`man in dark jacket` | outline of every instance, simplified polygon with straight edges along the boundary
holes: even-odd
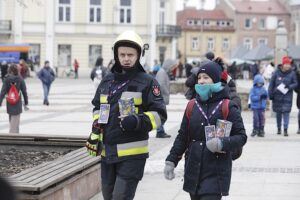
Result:
[[[138,183],[142,179],[146,160],[149,156],[148,141],[149,137],[148,133],[158,127],[167,120],[166,107],[160,91],[160,86],[153,76],[147,74],[138,60],[143,57],[147,46],[143,42],[139,35],[132,31],[124,31],[116,40],[113,47],[115,63],[108,75],[103,79],[98,88],[92,101],[93,107],[94,121],[92,127],[92,132],[86,144],[89,154],[94,156],[101,153],[102,158],[101,169],[102,192],[104,200],[119,199],[124,199],[133,200]],[[125,110],[121,108],[125,100],[129,106],[129,110],[127,114],[120,114]],[[100,149],[103,144],[103,150]]]
[[[44,95],[44,99],[43,104],[48,106],[49,104],[48,96],[49,94],[51,85],[55,78],[55,74],[53,70],[50,68],[49,61],[45,61],[44,66],[38,73],[37,75],[40,80],[41,80],[43,87]]]

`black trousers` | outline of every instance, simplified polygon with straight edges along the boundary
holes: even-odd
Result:
[[[222,196],[217,194],[212,194],[204,195],[198,196],[200,195],[194,195],[190,194],[191,200],[221,200]]]
[[[143,176],[146,159],[134,159],[132,160],[127,160],[117,163],[109,164],[102,162],[101,165],[101,170],[102,192],[104,200],[133,200],[135,195],[136,190],[138,183],[142,178]]]

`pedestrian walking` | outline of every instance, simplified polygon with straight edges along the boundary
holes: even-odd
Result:
[[[259,61],[255,61],[255,63],[253,64],[251,69],[252,73],[252,79],[254,79],[255,75],[259,73],[259,68],[260,62]]]
[[[166,59],[163,63],[162,67],[159,65],[154,66],[153,71],[153,73],[156,79],[160,85],[161,91],[162,96],[166,105],[170,104],[169,103],[170,93],[170,80],[168,74],[168,72],[172,71],[176,67],[178,63],[176,60],[170,59]],[[169,138],[172,136],[165,132],[164,125],[164,123],[161,123],[163,124],[159,127],[157,129],[156,137],[159,138]]]
[[[251,88],[249,96],[250,96],[250,103],[253,114],[253,130],[251,134],[252,137],[256,136],[256,135],[260,137],[264,137],[265,133],[264,129],[265,123],[265,112],[267,100],[268,95],[267,90],[264,86],[265,81],[262,75],[261,74],[257,74],[254,78],[253,85],[253,87]]]
[[[19,61],[18,68],[19,73],[22,78],[25,79],[28,77],[29,77],[30,72],[29,71],[28,66],[25,61],[24,59],[20,59]]]
[[[228,68],[227,70],[234,81],[237,79],[237,69],[238,71],[235,60]]]
[[[206,139],[207,129],[215,125],[218,119],[224,119],[222,106],[224,101],[230,98],[228,89],[221,82],[221,75],[222,71],[220,66],[214,62],[210,62],[201,66],[197,75],[198,81],[195,87],[197,93],[195,101],[192,107],[187,106],[178,134],[167,158],[165,163],[164,174],[166,179],[171,180],[175,177],[174,170],[185,152],[185,164],[183,190],[189,193],[191,200],[221,200],[222,196],[227,196],[229,191],[232,167],[232,151],[243,146],[248,141],[240,111],[236,104],[230,101],[227,110],[227,120],[233,124],[229,136],[221,138],[216,137],[209,140]],[[188,112],[189,108],[192,111]]]
[[[43,88],[44,97],[43,104],[49,106],[49,101],[48,97],[50,92],[50,89],[51,85],[55,79],[55,74],[53,70],[51,69],[49,61],[45,61],[44,63],[44,67],[37,73],[38,78],[41,80]]]
[[[89,154],[94,156],[101,154],[101,176],[102,194],[105,200],[117,199],[121,200],[131,200],[134,198],[137,186],[143,176],[145,164],[149,154],[148,141],[149,137],[148,133],[158,127],[167,120],[166,107],[161,93],[160,86],[153,76],[146,73],[141,64],[140,60],[144,55],[148,45],[145,45],[139,35],[132,31],[125,31],[116,38],[113,46],[113,50],[115,63],[108,75],[104,77],[99,86],[92,101],[94,120],[92,127],[92,131],[86,145]]]
[[[22,112],[22,102],[21,94],[22,94],[24,102],[24,110],[28,110],[28,99],[26,85],[24,79],[20,77],[17,65],[13,64],[12,63],[8,69],[8,73],[5,78],[2,87],[0,95],[0,107],[6,94],[8,98],[12,98],[12,102],[11,100],[7,98],[6,106],[8,115],[9,115],[9,125],[10,123],[9,133],[19,133],[20,117],[20,116]]]
[[[250,67],[248,63],[244,62],[243,65],[242,69],[243,73],[243,78],[244,80],[248,80],[249,78]]]
[[[79,67],[79,63],[76,58],[75,60],[74,58],[73,68],[74,66],[75,77],[73,78],[78,79],[78,73]]]
[[[268,89],[269,83],[273,74],[275,70],[274,68],[274,64],[275,63],[271,62],[265,67],[263,74],[264,78],[265,78],[265,82],[267,83],[265,85]]]
[[[103,59],[102,57],[98,57],[96,62],[95,65],[95,66],[91,72],[90,77],[94,84],[95,89],[96,91],[101,81],[106,75],[108,69],[105,67],[104,67],[103,63]]]
[[[4,81],[4,79],[7,73],[8,69],[8,65],[6,61],[2,61],[1,66],[1,78],[3,83]]]
[[[286,56],[282,58],[282,66],[277,69],[272,76],[270,82],[268,90],[269,97],[272,102],[272,109],[276,114],[277,130],[278,128],[277,134],[281,134],[282,116],[283,118],[284,136],[288,136],[289,114],[290,114],[293,100],[293,90],[297,88],[298,84],[297,78],[295,72],[291,68],[291,59]]]

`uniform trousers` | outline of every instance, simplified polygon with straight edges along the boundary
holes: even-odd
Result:
[[[138,183],[142,178],[143,176],[146,159],[130,159],[119,162],[110,164],[101,161],[101,170],[102,192],[104,200],[131,200],[134,198],[136,190]]]

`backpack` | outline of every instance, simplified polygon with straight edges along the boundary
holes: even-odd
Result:
[[[6,100],[8,104],[9,103],[11,105],[16,105],[18,102],[20,98],[20,95],[16,87],[16,83],[10,83],[10,88],[7,94]]]
[[[188,103],[186,111],[186,115],[188,120],[188,131],[187,146],[189,145],[191,140],[190,131],[190,120],[192,112],[192,110],[195,104],[195,99],[193,99],[188,102]],[[227,119],[229,112],[229,104],[230,100],[228,99],[224,99],[222,103],[222,111],[224,120],[228,120]],[[232,160],[236,160],[237,159],[241,156],[242,152],[242,146],[241,148],[237,148],[231,152]]]

